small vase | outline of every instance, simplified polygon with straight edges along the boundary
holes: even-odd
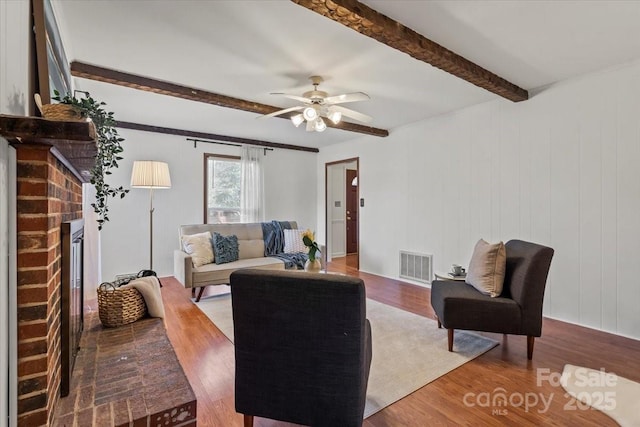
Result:
[[[305,271],[310,272],[319,272],[321,269],[321,264],[319,259],[314,259],[313,261],[311,260],[307,260],[304,267]]]

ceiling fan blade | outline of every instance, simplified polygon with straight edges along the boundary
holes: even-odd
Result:
[[[333,96],[328,97],[324,99],[324,104],[336,104],[352,102],[369,100],[370,98],[366,93],[360,92],[353,92],[355,93],[350,93]]]
[[[310,103],[313,101],[309,98],[293,95],[288,94],[284,93],[269,93],[272,95],[278,95],[283,96],[287,98],[299,101],[299,102]]]
[[[311,132],[315,130],[315,128],[313,122],[314,121],[307,121],[306,127],[306,131],[309,132]]]
[[[289,112],[302,110],[306,107],[302,106],[295,106],[297,107],[292,107],[277,111],[276,111],[272,113],[260,116],[258,118],[272,117],[284,114]]]
[[[344,116],[349,117],[356,120],[367,123],[371,122],[373,120],[370,116],[344,107],[338,106],[331,106],[331,110],[339,112]]]

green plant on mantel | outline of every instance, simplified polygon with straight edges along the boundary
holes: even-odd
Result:
[[[124,158],[119,155],[124,151],[120,143],[125,140],[119,136],[115,126],[116,122],[113,116],[113,112],[107,112],[103,107],[107,103],[94,100],[88,92],[83,92],[87,97],[79,99],[75,97],[75,91],[73,96],[69,94],[61,97],[59,92],[55,90],[53,99],[63,104],[68,104],[79,110],[83,116],[91,119],[96,127],[97,151],[95,164],[91,171],[91,177],[90,181],[96,189],[96,202],[91,204],[98,217],[98,229],[101,230],[105,222],[109,221],[108,212],[108,197],[118,197],[123,198],[130,191],[122,187],[113,187],[105,181],[105,176],[113,174],[110,169],[118,167],[118,162]]]

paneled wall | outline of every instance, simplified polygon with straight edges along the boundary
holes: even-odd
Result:
[[[4,424],[9,416],[9,425],[17,424],[17,361],[16,291],[15,180],[15,150],[8,147],[6,140],[0,138],[0,239],[2,259],[0,263],[0,397],[0,424]],[[31,29],[30,22],[30,1],[8,1],[0,0],[0,114],[27,115],[29,107],[29,37]]]
[[[640,280],[636,271],[640,252],[640,92],[640,61],[565,81],[541,90],[528,101],[515,104],[501,99],[393,130],[387,139],[364,137],[350,143],[323,149],[319,158],[319,174],[327,161],[360,156],[361,195],[367,202],[361,210],[361,269],[386,276],[398,278],[398,251],[403,249],[434,254],[435,271],[444,271],[453,263],[468,264],[475,243],[480,237],[492,242],[517,238],[542,243],[555,249],[545,300],[544,312],[547,316],[640,339]],[[319,213],[324,210],[323,200],[319,199]]]

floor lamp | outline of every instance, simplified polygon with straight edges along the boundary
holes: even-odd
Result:
[[[150,242],[150,260],[149,269],[153,271],[153,214],[154,210],[153,205],[153,193],[154,189],[166,189],[171,188],[171,181],[169,171],[168,164],[164,162],[154,161],[134,161],[131,178],[131,188],[146,188],[150,189],[150,206],[149,210]]]

